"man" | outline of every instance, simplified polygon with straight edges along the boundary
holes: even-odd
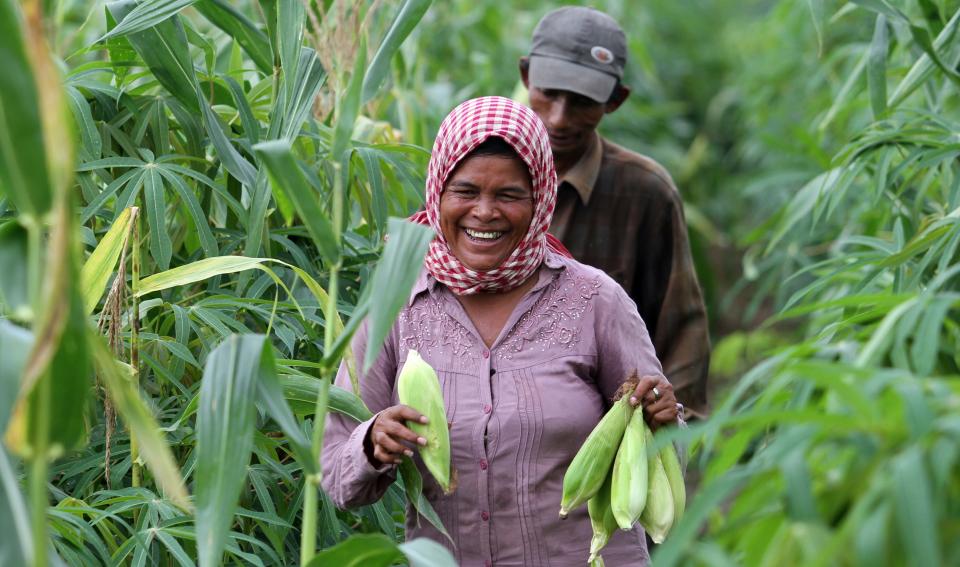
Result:
[[[680,195],[665,169],[648,157],[627,150],[600,137],[595,130],[604,116],[620,108],[631,91],[621,83],[627,50],[624,32],[610,16],[591,8],[564,7],[546,14],[534,30],[530,55],[520,59],[520,74],[529,91],[530,105],[548,129],[559,180],[558,200],[551,230],[580,261],[604,270],[624,287],[635,302],[647,326],[667,377],[674,385],[677,399],[686,406],[688,416],[704,418],[707,410],[706,385],[710,349],[705,309],[691,257]]]

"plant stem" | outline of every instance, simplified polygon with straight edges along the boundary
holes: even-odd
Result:
[[[47,460],[49,435],[50,403],[50,377],[48,373],[40,379],[36,386],[37,404],[36,408],[40,418],[30,420],[34,422],[33,451],[31,466],[30,483],[31,519],[32,526],[34,567],[44,567],[48,564],[47,557],[47,540],[46,511],[49,504],[47,490],[48,465]]]
[[[318,467],[318,473],[305,478],[305,491],[301,538],[301,567],[305,567],[315,555],[316,547],[316,530],[318,510],[318,493],[322,472],[319,463],[323,445],[323,437],[325,429],[325,420],[328,409],[329,389],[336,372],[336,368],[324,368],[321,372],[319,388],[314,414],[314,425],[312,443],[312,455]],[[336,263],[330,267],[327,302],[325,308],[324,353],[329,352],[336,337],[333,322],[337,317],[338,285],[340,264]],[[336,162],[333,164],[334,176],[333,215],[333,231],[339,247],[343,220],[343,204],[341,170],[340,164]]]
[[[130,364],[133,369],[133,380],[135,387],[139,387],[140,370],[139,365],[140,340],[139,329],[140,325],[139,312],[139,300],[137,294],[139,290],[140,260],[140,218],[134,211],[134,221],[132,255],[131,262],[131,310],[130,314],[131,340]],[[140,487],[142,482],[142,475],[141,466],[138,462],[139,458],[139,448],[136,436],[131,429],[130,434],[131,465],[132,487]]]

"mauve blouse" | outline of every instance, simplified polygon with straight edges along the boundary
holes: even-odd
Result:
[[[360,378],[361,397],[374,414],[398,403],[395,381],[410,349],[415,349],[438,373],[450,426],[452,464],[458,474],[458,488],[445,497],[418,457],[414,457],[424,477],[424,492],[457,545],[450,549],[461,566],[585,566],[592,534],[585,504],[563,520],[558,519],[564,473],[580,446],[608,408],[618,387],[632,373],[662,376],[661,366],[636,307],[621,287],[601,271],[549,252],[534,287],[521,300],[489,350],[455,296],[424,271],[413,288],[409,305],[401,312],[370,372]],[[328,417],[323,455],[323,489],[343,509],[376,502],[395,479],[395,465],[373,467],[364,453],[363,440],[374,419],[362,423],[332,412]],[[643,566],[649,561],[642,527],[617,532],[602,553],[607,566]],[[408,505],[406,537],[428,537],[450,547],[450,542],[421,517],[419,523]],[[353,341],[354,352],[363,354],[366,346],[365,328]],[[349,377],[342,366],[335,383],[350,389]]]

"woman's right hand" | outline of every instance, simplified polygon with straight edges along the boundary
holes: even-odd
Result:
[[[395,405],[384,410],[379,414],[368,431],[368,438],[370,445],[366,449],[367,456],[373,466],[378,468],[384,464],[400,464],[403,456],[413,457],[413,447],[425,446],[427,441],[406,426],[406,422],[415,421],[425,425],[428,421],[427,417],[406,405]]]

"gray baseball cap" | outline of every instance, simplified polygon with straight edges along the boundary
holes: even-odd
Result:
[[[581,94],[599,102],[607,102],[618,80],[622,79],[627,51],[625,34],[616,21],[605,13],[587,7],[563,7],[545,15],[534,30],[530,54],[529,83],[536,88],[567,90]]]

